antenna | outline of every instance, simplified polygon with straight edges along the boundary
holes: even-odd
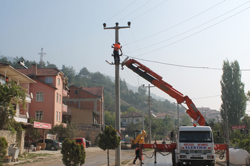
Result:
[[[38,55],[42,55],[40,57],[40,63],[42,69],[43,67],[43,55],[46,55],[46,53],[43,53],[43,48],[41,48],[41,53],[38,53]]]

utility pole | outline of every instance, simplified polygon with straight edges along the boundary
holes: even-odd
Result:
[[[119,70],[119,63],[115,63],[115,117],[116,115],[115,122],[115,129],[121,132],[120,125],[120,87]],[[106,28],[106,23],[103,24],[104,29],[111,29],[115,29],[115,43],[118,43],[119,41],[119,29],[126,28],[130,28],[131,23],[129,22],[128,21],[128,26],[118,26],[119,24],[120,23],[116,22],[116,26],[114,27],[108,27]],[[121,162],[120,163],[121,153],[121,145],[119,145],[115,150],[115,166],[120,166]]]
[[[43,68],[43,55],[46,55],[46,53],[43,53],[43,48],[41,48],[41,53],[38,53],[38,55],[42,55],[40,57],[41,68]]]
[[[148,103],[149,113],[149,144],[151,144],[151,104],[150,89],[151,87],[155,87],[154,86],[150,86],[150,84],[148,84],[148,101],[147,105]],[[144,83],[143,86],[145,86]]]

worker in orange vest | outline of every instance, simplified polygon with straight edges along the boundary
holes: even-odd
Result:
[[[114,44],[113,44],[112,48],[114,48],[113,54],[115,63],[116,65],[118,63],[119,65],[120,61],[120,57],[119,57],[120,55],[121,57],[122,53],[121,47],[119,42]],[[119,55],[119,49],[121,52],[121,54]]]
[[[140,160],[141,160],[139,156],[140,151],[138,150],[140,150],[139,147],[136,147],[135,153],[136,157],[134,159],[133,163],[134,165],[138,157]],[[142,164],[144,164],[143,162]]]

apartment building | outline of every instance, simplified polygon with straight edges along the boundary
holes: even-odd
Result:
[[[24,74],[15,69],[11,66],[8,64],[4,63],[0,63],[0,84],[4,84],[9,81],[13,81],[17,83],[16,84],[21,86],[24,85],[23,87],[26,89],[26,100],[25,98],[26,103],[26,107],[24,110],[21,103],[19,102],[14,102],[12,103],[14,107],[16,110],[16,117],[13,118],[18,122],[22,122],[26,123],[28,122],[29,112],[29,103],[31,103],[31,99],[30,94],[31,94],[30,89],[30,85],[31,85],[37,82],[35,81]]]
[[[31,78],[36,81],[36,84],[22,85],[25,86],[29,86],[30,92],[32,95],[31,102],[29,105],[29,116],[32,117],[41,122],[48,123],[52,124],[52,127],[58,124],[58,125],[62,123],[62,116],[63,112],[67,112],[67,106],[63,102],[63,98],[68,96],[68,78],[64,74],[64,73],[57,69],[53,68],[37,68],[37,64],[33,64],[31,69],[16,69],[20,72]]]

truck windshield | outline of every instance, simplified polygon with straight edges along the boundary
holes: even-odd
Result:
[[[212,142],[212,133],[209,131],[180,131],[179,140],[179,142]]]

